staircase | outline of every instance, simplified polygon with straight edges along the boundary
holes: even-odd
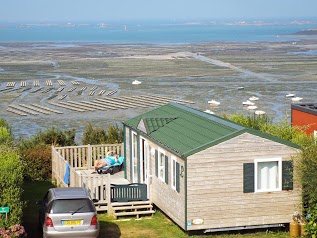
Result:
[[[117,202],[111,203],[112,216],[113,215],[117,220],[119,216],[120,217],[124,216],[128,217],[131,216],[136,216],[137,220],[141,215],[143,216],[150,215],[152,216],[155,212],[153,209],[153,204],[149,201],[131,201],[129,202]]]

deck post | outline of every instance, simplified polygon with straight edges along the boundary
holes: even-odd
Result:
[[[111,204],[111,183],[110,179],[111,181],[111,176],[109,172],[108,175],[106,186],[106,199],[108,208],[107,211],[108,209],[108,214],[113,215],[113,212]]]
[[[87,165],[88,163],[87,168],[90,169],[91,169],[92,165],[92,148],[90,144],[88,144],[88,146],[87,150],[88,148],[87,153],[88,153],[87,158]]]
[[[55,184],[55,180],[54,180],[56,176],[55,173],[56,166],[55,159],[55,149],[53,145],[51,147],[52,151],[51,152],[52,158],[51,156],[52,166],[51,164],[52,168],[51,167],[52,171],[52,176],[51,180],[52,179],[51,181]]]

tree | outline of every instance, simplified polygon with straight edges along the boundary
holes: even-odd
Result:
[[[107,141],[107,135],[104,129],[99,127],[94,128],[90,123],[88,123],[85,128],[85,130],[83,134],[83,138],[82,143],[85,144],[105,144]]]
[[[109,126],[107,131],[106,133],[105,129],[99,127],[95,127],[95,129],[89,122],[86,127],[83,136],[82,144],[111,144],[122,143],[123,141],[123,130],[118,127],[117,125],[113,125]]]

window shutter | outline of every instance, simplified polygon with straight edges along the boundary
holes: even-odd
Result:
[[[282,161],[282,190],[293,190],[293,165],[292,161]]]
[[[158,152],[159,151],[155,150],[155,174],[157,178],[158,176]]]
[[[175,177],[176,181],[176,191],[179,192],[180,192],[180,167],[179,163],[176,162],[176,179]]]
[[[165,155],[165,183],[168,184],[168,157],[169,156]]]
[[[243,192],[246,193],[250,193],[254,192],[254,163],[244,163],[243,166],[243,180],[244,178],[243,185]]]

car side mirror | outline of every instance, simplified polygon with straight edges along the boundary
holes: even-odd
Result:
[[[43,205],[43,201],[41,200],[40,200],[36,202],[37,205],[42,206]]]

